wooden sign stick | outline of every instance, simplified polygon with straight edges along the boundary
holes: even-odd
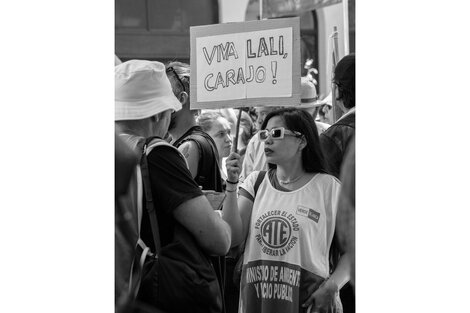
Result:
[[[238,152],[237,150],[238,146],[238,141],[240,125],[240,122],[242,114],[242,108],[239,108],[239,112],[237,121],[236,130],[235,139],[234,137],[233,152],[239,153]]]

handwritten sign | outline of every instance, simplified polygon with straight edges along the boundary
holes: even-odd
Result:
[[[273,106],[293,106],[299,104],[300,90],[300,49],[299,18],[281,19],[191,27],[190,31],[191,39],[191,84],[190,89],[191,109],[212,109],[228,107]]]

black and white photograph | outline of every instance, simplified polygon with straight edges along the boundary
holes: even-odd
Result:
[[[271,312],[354,313],[355,201],[355,1],[288,1],[270,0],[248,1],[143,1],[115,0],[115,169],[116,173],[115,250],[115,312],[149,312],[252,313]]]
[[[467,96],[470,68],[467,32],[470,28],[466,1],[312,0],[118,0],[67,2],[55,0],[1,3],[2,140],[0,241],[4,253],[0,263],[1,291],[0,312],[229,313],[323,313],[470,312],[466,301],[470,278],[468,180],[470,173],[470,151],[467,147],[469,106]]]

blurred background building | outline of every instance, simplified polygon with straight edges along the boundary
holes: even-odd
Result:
[[[312,59],[310,66],[318,70],[318,74],[313,71],[313,75],[316,80],[319,94],[322,99],[330,90],[331,75],[330,40],[334,27],[338,29],[338,58],[355,51],[355,0],[262,0],[262,9],[258,0],[115,0],[115,54],[123,61],[134,59],[158,60],[164,62],[177,59],[189,63],[190,53],[189,27],[194,26],[221,23],[247,21],[259,19],[261,11],[262,18],[277,18],[299,16],[301,33],[301,60],[302,76],[307,75],[307,70],[304,66],[308,59]]]

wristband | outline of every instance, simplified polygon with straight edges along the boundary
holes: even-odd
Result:
[[[229,192],[237,192],[237,190],[236,189],[232,190],[227,189],[224,191]]]
[[[226,184],[227,183],[235,185],[239,183],[239,180],[235,181],[237,182],[231,182],[233,181],[226,180]]]

